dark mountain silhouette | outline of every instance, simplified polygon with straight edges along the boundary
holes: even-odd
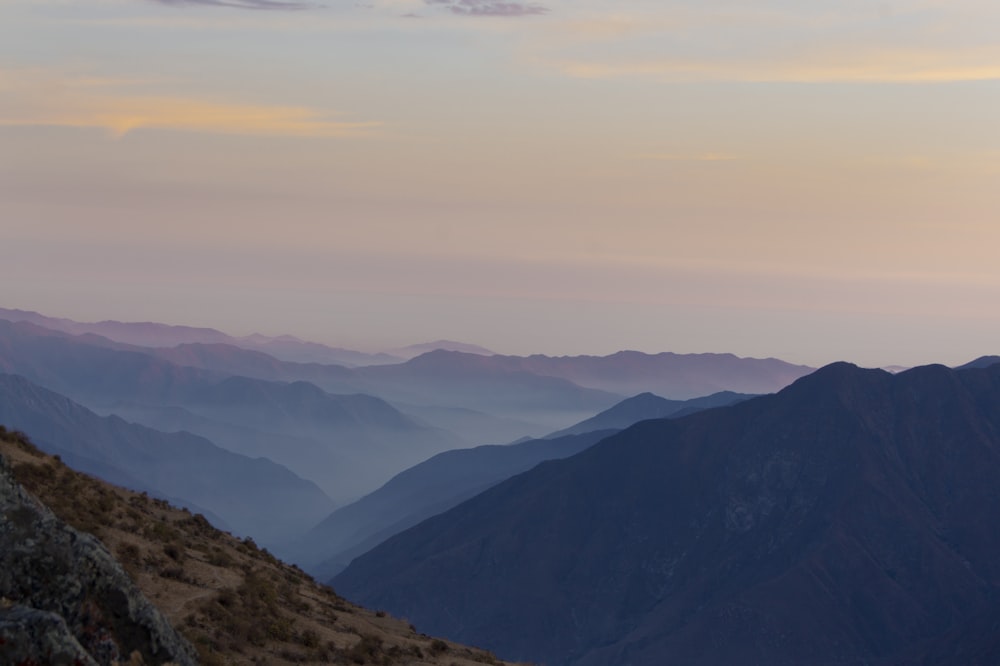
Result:
[[[348,597],[402,614],[427,630],[486,645],[504,656],[556,665],[765,664],[968,663],[954,655],[995,655],[1000,583],[1000,365],[957,371],[941,366],[920,367],[895,375],[841,363],[827,366],[778,393],[673,420],[644,421],[570,458],[546,462],[394,537],[355,560],[333,583]]]
[[[641,420],[669,417],[741,401],[753,397],[727,392],[685,401],[671,401],[646,393],[626,400],[594,417],[544,439],[534,439],[500,446],[490,445],[441,453],[399,474],[382,487],[358,501],[338,509],[286,552],[294,554],[298,562],[320,578],[328,578],[340,572],[354,558],[390,537],[432,516],[442,512],[510,477],[525,471],[546,460],[563,458],[579,452],[608,436]]]
[[[994,356],[990,355],[988,356],[983,356],[963,365],[957,367],[956,369],[985,368],[1000,363],[1000,356]]]
[[[579,452],[615,431],[608,430],[552,439],[536,440],[507,445],[489,445],[441,453],[400,473],[376,491],[334,512],[283,552],[318,578],[327,579],[338,573],[355,557],[395,534],[454,506],[505,479],[527,470],[545,460],[565,457]]]
[[[663,418],[680,416],[710,408],[734,404],[756,396],[726,391],[702,397],[685,400],[669,400],[648,392],[631,397],[592,417],[567,428],[554,433],[549,436],[554,437],[608,429],[620,430],[646,419]]]
[[[334,505],[315,484],[304,480],[283,467],[263,458],[252,459],[220,448],[203,438],[187,433],[164,433],[114,417],[102,417],[58,394],[38,386],[19,376],[0,374],[0,422],[28,433],[40,447],[51,453],[58,453],[79,470],[181,503],[196,511],[204,509],[225,521],[225,526],[269,545],[285,541],[293,535],[300,534],[331,511]]]

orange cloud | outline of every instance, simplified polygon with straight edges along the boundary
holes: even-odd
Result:
[[[834,83],[839,82],[864,83],[936,83],[1000,79],[1000,48],[945,51],[908,49],[844,53],[805,53],[779,60],[748,56],[737,60],[662,59],[601,61],[555,60],[550,63],[567,75],[578,78],[599,79],[624,78],[651,78],[669,82],[717,81],[746,82]]]
[[[321,111],[306,107],[245,104],[214,101],[182,96],[136,94],[121,91],[128,84],[86,77],[65,77],[45,71],[0,71],[0,126],[46,126],[102,128],[118,138],[136,129],[160,129],[229,134],[316,137],[343,137],[367,134],[379,126],[378,122],[350,122],[334,120]]]

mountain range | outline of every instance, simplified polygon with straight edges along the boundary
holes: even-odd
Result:
[[[265,353],[275,358],[291,362],[332,364],[349,366],[399,362],[403,358],[383,353],[367,353],[309,342],[290,335],[284,335],[272,337],[256,334],[240,337],[235,337],[211,328],[173,325],[151,322],[122,322],[109,320],[93,323],[79,322],[64,318],[47,317],[36,312],[14,309],[0,308],[0,320],[29,322],[45,328],[74,335],[93,334],[118,342],[145,347],[173,347],[186,344],[224,344]]]
[[[216,446],[208,440],[186,432],[165,433],[125,421],[117,416],[102,417],[63,396],[38,386],[19,376],[0,374],[0,423],[30,433],[37,444],[47,452],[58,455],[74,468],[126,487],[164,498],[208,516],[220,527],[244,536],[252,535],[259,541],[272,547],[304,532],[332,511],[334,504],[316,485],[297,476],[287,469],[264,458],[250,458]]]
[[[126,348],[95,335],[73,336],[24,322],[14,323],[0,320],[0,371],[20,375],[104,415],[113,414],[164,431],[186,430],[207,437],[224,448],[253,457],[266,456],[316,483],[338,502],[350,501],[379,486],[396,473],[438,452],[458,447],[464,442],[452,434],[403,414],[384,401],[372,396],[331,394],[310,383],[269,381],[174,363],[145,348]]]
[[[1000,365],[960,370],[928,365],[894,375],[838,362],[805,377],[780,392],[675,419],[643,421],[569,458],[547,461],[393,537],[353,561],[332,583],[349,598],[399,613],[434,632],[488,646],[505,657],[561,666],[633,665],[995,663],[984,659],[997,653],[1000,610],[1000,492]]]
[[[629,398],[589,419],[542,439],[522,441],[505,445],[488,445],[444,452],[400,473],[379,489],[349,505],[339,508],[300,539],[282,550],[319,579],[326,579],[340,572],[352,559],[399,532],[448,509],[506,479],[525,471],[546,460],[562,458],[578,453],[604,438],[641,420],[681,415],[741,401],[753,396],[727,392],[685,401],[670,401],[648,393]]]

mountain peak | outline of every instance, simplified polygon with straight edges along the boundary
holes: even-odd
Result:
[[[358,556],[334,581],[341,591],[364,603],[377,604],[458,639],[484,644],[506,656],[560,666],[619,664],[654,666],[671,661],[705,666],[732,663],[920,663],[926,641],[950,640],[961,627],[996,627],[976,619],[996,617],[1000,586],[997,479],[1000,466],[1000,366],[959,371],[933,365],[896,374],[834,362],[775,394],[680,419],[647,421],[608,438],[573,457],[540,465]],[[975,647],[990,636],[973,632],[962,639]],[[473,601],[494,598],[487,608]]]

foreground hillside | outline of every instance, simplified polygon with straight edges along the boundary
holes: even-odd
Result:
[[[212,528],[204,518],[147,496],[106,484],[67,468],[59,459],[39,452],[23,435],[0,429],[0,455],[9,465],[16,480],[51,509],[54,514],[78,530],[94,534],[120,562],[140,590],[195,647],[201,664],[290,664],[313,663],[368,664],[501,664],[493,655],[421,634],[406,622],[350,604],[296,568],[285,565],[248,540],[241,540]],[[123,652],[134,657],[132,663],[161,663],[141,647]],[[3,532],[16,534],[15,516],[3,514]],[[21,580],[17,583],[28,590],[46,582]],[[4,603],[19,603],[14,596]]]
[[[1000,664],[1000,365],[956,371],[938,365],[897,374],[834,363],[776,394],[674,420],[645,421],[568,459],[547,462],[389,540],[355,560],[333,583],[349,598],[403,614],[432,632],[484,645],[508,657],[579,666],[690,664]]]

